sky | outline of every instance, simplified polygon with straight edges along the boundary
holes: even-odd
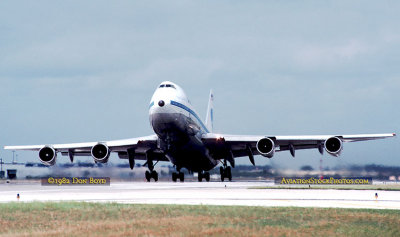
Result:
[[[112,140],[153,134],[148,119],[148,105],[153,92],[161,81],[173,81],[182,87],[201,117],[205,117],[209,91],[212,87],[215,95],[215,131],[220,133],[258,135],[300,135],[386,133],[399,132],[400,72],[400,3],[395,1],[116,1],[0,1],[0,145],[46,144]],[[368,142],[346,144],[340,159],[324,154],[323,161],[326,166],[361,164],[400,165],[399,138]],[[319,166],[320,156],[317,150],[297,151],[295,159],[287,152],[278,153],[270,160],[260,156],[256,158],[256,164],[292,168],[297,168],[303,165]],[[19,161],[37,161],[37,155],[32,152],[18,152]],[[12,152],[1,150],[0,157],[11,162]],[[247,158],[239,158],[238,164],[250,164]],[[69,158],[60,156],[58,162],[64,162]],[[112,157],[111,162],[118,162],[118,157]],[[90,157],[81,160],[91,161]]]

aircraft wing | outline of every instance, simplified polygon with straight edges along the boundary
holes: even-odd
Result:
[[[150,151],[157,154],[157,135],[151,135],[149,136],[128,139],[99,142],[76,143],[66,144],[42,145],[14,146],[5,146],[4,149],[9,150],[23,150],[38,151],[43,148],[47,146],[53,148],[57,153],[61,152],[62,155],[79,156],[90,156],[92,147],[100,143],[105,145],[109,148],[110,152],[114,152],[118,153],[119,157],[123,159],[128,159],[128,150],[134,150],[135,154],[135,159],[144,160],[146,159],[145,153]],[[160,155],[157,160],[168,160],[162,155]]]
[[[333,138],[341,144],[344,142],[352,142],[382,139],[397,136],[393,133],[383,134],[370,134],[348,135],[322,135],[300,136],[253,136],[233,135],[209,133],[203,135],[202,139],[213,155],[221,159],[225,159],[230,157],[234,158],[238,157],[249,156],[251,162],[254,163],[253,155],[262,155],[257,148],[257,143],[262,139],[267,138],[273,141],[274,149],[271,155],[272,158],[273,152],[288,151],[295,157],[295,150],[312,149],[318,149],[321,154],[325,148],[325,144],[328,139]]]

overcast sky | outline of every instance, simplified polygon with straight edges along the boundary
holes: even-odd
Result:
[[[148,119],[148,104],[157,84],[168,79],[182,86],[201,117],[205,117],[209,90],[215,91],[215,128],[217,132],[233,134],[279,135],[383,133],[399,132],[400,74],[400,5],[397,1],[101,1],[0,1],[0,145],[45,144],[111,140],[152,134]],[[324,165],[367,164],[400,165],[400,153],[399,138],[361,143],[345,144],[342,156],[337,158],[324,154]],[[276,154],[272,160],[257,156],[256,163],[293,167],[304,165],[319,166],[319,152],[313,151],[297,151],[295,160],[288,152]],[[18,152],[20,161],[37,161],[37,154],[30,152]],[[11,162],[12,152],[2,150],[0,156]],[[239,163],[250,164],[247,158],[240,158]],[[67,161],[67,157],[59,157],[59,161]]]

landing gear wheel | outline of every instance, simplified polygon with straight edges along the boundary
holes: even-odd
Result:
[[[151,173],[148,171],[145,172],[145,177],[148,183],[149,182],[150,182],[151,177]]]
[[[172,174],[172,178],[173,182],[176,182],[178,177],[178,174],[174,172]]]
[[[158,173],[157,172],[153,170],[151,173],[151,179],[152,177],[155,181],[156,183],[158,180]]]
[[[220,168],[221,181],[224,182],[225,178],[226,178],[230,181],[232,181],[232,177],[231,168],[230,166],[225,167],[227,168],[221,167]]]
[[[229,165],[226,169],[226,177],[230,180],[228,181],[232,181],[232,177],[231,168]]]
[[[210,180],[210,173],[209,172],[205,172],[204,177],[205,175],[205,179],[208,183]]]
[[[198,181],[201,182],[202,182],[203,177],[203,173],[202,172],[198,172]]]
[[[184,173],[182,172],[180,172],[178,173],[179,179],[181,182],[184,182]]]

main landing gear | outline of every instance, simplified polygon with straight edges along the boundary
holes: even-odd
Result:
[[[208,182],[210,181],[210,173],[208,172],[200,171],[202,172],[198,172],[198,181],[201,182],[202,182],[203,178]]]
[[[153,178],[156,183],[158,180],[158,175],[157,171],[154,170],[154,166],[152,160],[148,160],[147,163],[148,168],[150,169],[145,172],[145,177],[148,183],[149,181],[150,183],[151,178],[152,180]]]
[[[145,177],[148,183],[149,182],[151,182],[149,181],[153,178],[156,183],[158,180],[158,173],[154,170],[152,171],[146,171],[145,173]]]
[[[230,181],[232,181],[232,177],[231,168],[230,166],[226,166],[222,167],[221,165],[220,169],[221,181],[223,182],[225,179],[226,178]]]

